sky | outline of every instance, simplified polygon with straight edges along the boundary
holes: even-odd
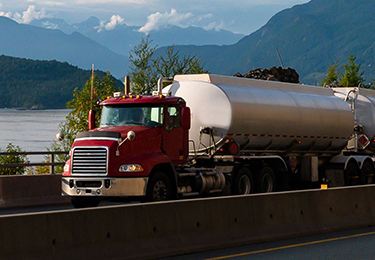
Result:
[[[69,24],[79,23],[86,20],[91,16],[97,17],[105,30],[112,30],[119,24],[125,24],[129,26],[141,26],[140,30],[146,34],[154,30],[173,25],[183,27],[194,26],[201,27],[208,30],[213,29],[218,30],[222,29],[234,32],[248,35],[263,26],[273,15],[282,10],[297,5],[309,2],[309,0],[237,0],[233,1],[227,0],[117,0],[0,0],[0,16],[5,16],[18,22],[28,24],[34,19],[49,18],[57,18],[65,20]]]

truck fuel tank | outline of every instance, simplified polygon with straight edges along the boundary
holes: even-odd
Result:
[[[257,152],[268,151],[282,152],[289,151],[293,153],[310,151],[317,152],[338,152],[346,146],[348,139],[352,133],[354,124],[354,118],[350,106],[341,99],[336,97],[332,89],[288,83],[265,81],[261,80],[204,74],[175,76],[173,84],[163,89],[163,93],[169,93],[174,96],[182,97],[187,103],[191,110],[191,126],[189,134],[190,144],[189,149],[191,153],[195,150],[202,154],[209,148],[215,149],[229,137],[240,145],[241,151],[253,151]],[[213,131],[207,131],[210,127]]]

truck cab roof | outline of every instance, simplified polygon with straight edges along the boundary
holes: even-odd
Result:
[[[184,99],[180,98],[181,97],[169,96],[165,96],[161,95],[157,96],[152,96],[132,95],[121,95],[118,97],[111,97],[106,100],[101,102],[100,105],[106,105],[127,104],[136,104],[134,103],[140,104],[144,103],[149,104],[168,104],[185,103]]]

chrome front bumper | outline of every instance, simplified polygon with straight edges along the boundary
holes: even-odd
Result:
[[[148,181],[148,177],[134,178],[93,178],[71,177],[62,177],[62,196],[106,196],[110,197],[117,196],[145,196]]]

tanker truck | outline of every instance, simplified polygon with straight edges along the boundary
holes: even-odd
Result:
[[[373,183],[375,138],[375,95],[373,91],[355,88],[340,88],[336,89],[279,82],[205,74],[177,75],[173,78],[161,78],[158,82],[158,90],[147,96],[118,93],[101,102],[101,118],[99,127],[95,128],[94,116],[89,116],[89,131],[78,133],[70,151],[70,159],[66,162],[62,176],[62,195],[70,196],[74,207],[98,206],[100,199],[123,198],[136,198],[142,201],[158,201],[182,198],[228,194],[239,195],[287,190],[306,186],[310,187],[356,185]],[[166,82],[171,83],[163,88]]]

